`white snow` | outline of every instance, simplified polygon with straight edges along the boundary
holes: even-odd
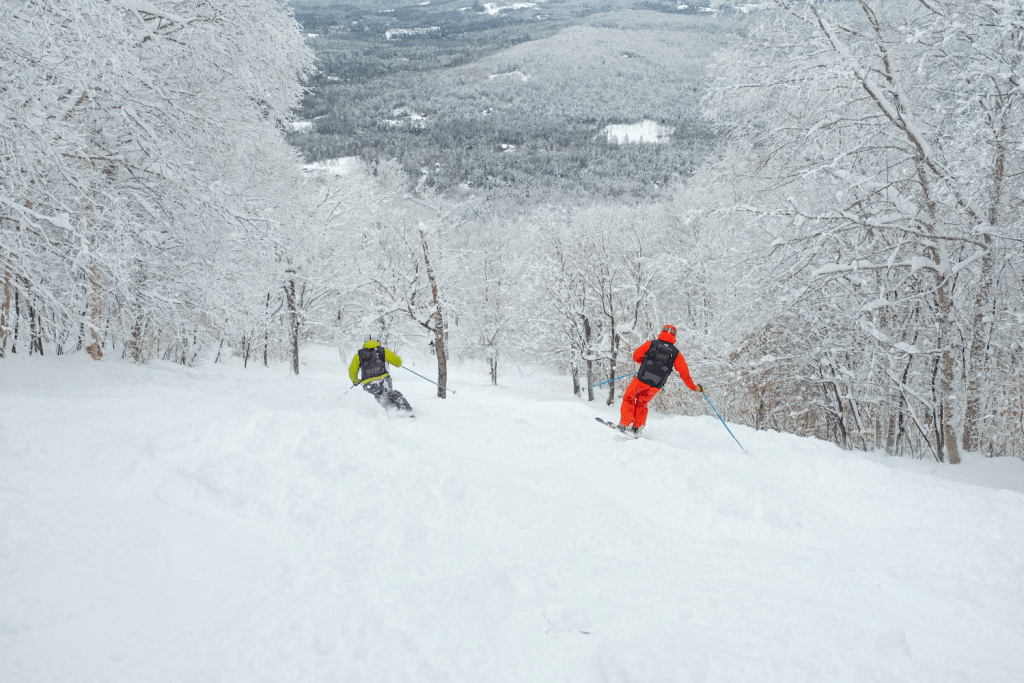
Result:
[[[421,35],[433,32],[439,31],[441,27],[435,26],[430,27],[407,29],[390,29],[385,32],[385,38],[390,41],[394,38],[399,38],[404,36],[417,35]]]
[[[499,6],[497,3],[483,3],[483,11],[488,14],[495,15],[503,11],[509,10],[530,9],[537,7],[537,3],[514,3]]]
[[[359,156],[353,156],[324,160],[301,166],[304,172],[323,173],[327,173],[337,175],[348,175],[361,169],[361,162]]]
[[[644,120],[633,124],[615,124],[606,126],[603,130],[609,142],[618,144],[641,143],[662,143],[667,142],[675,131],[674,127],[665,126],[652,120]]]
[[[501,77],[509,77],[518,78],[521,82],[526,82],[530,80],[531,76],[530,74],[525,73],[518,69],[514,70],[514,71],[496,74],[492,74],[487,77],[493,80],[493,79]]]
[[[507,376],[492,388],[484,371],[455,367],[448,384],[458,392],[440,401],[433,386],[400,368],[394,383],[415,405],[418,419],[390,419],[362,390],[347,390],[347,365],[353,351],[308,347],[300,378],[281,368],[243,370],[236,361],[193,369],[162,363],[89,362],[85,354],[64,358],[12,356],[0,363],[0,681],[227,682],[282,681],[631,682],[1020,681],[1024,632],[1024,462],[967,457],[958,467],[847,452],[813,440],[731,426],[749,453],[742,453],[715,418],[653,415],[644,438],[631,441],[595,423],[594,415],[614,419],[614,408],[567,397],[568,378],[545,374]],[[429,359],[396,348],[416,372],[431,376]]]
[[[314,121],[290,121],[290,126],[293,131],[310,131],[313,126]]]

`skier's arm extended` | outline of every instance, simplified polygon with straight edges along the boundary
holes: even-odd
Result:
[[[359,357],[358,352],[353,358],[350,364],[349,371],[349,375],[351,380],[354,385],[359,383],[357,378],[360,365]]]
[[[633,357],[634,362],[638,363],[642,363],[650,347],[652,341],[648,340],[634,351],[632,358]]]
[[[682,354],[680,352],[676,357],[674,364],[675,370],[679,373],[681,378],[689,389],[693,391],[698,391],[698,386],[693,381],[690,375],[687,364]]]
[[[402,362],[401,358],[388,349],[385,349],[385,360],[396,367],[402,367]]]

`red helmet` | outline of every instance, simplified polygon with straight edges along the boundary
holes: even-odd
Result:
[[[662,328],[662,332],[667,332],[673,336],[677,336],[677,331],[675,326],[671,325],[667,325]]]

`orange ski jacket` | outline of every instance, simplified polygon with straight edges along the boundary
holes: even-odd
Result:
[[[677,354],[673,367],[679,374],[681,378],[688,388],[693,391],[698,390],[690,375],[687,364],[681,352]],[[651,341],[647,341],[633,352],[633,360],[637,363],[642,363],[651,345]],[[660,340],[674,345],[676,340],[675,336],[668,332],[662,331],[658,336],[659,341]]]

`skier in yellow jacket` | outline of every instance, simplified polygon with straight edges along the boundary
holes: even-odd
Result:
[[[402,359],[385,347],[381,346],[374,335],[369,335],[367,340],[351,361],[349,375],[353,385],[362,384],[364,390],[372,394],[379,404],[387,410],[395,409],[405,412],[412,412],[412,407],[401,393],[393,389],[391,377],[387,371],[388,362],[396,367],[401,367]]]

